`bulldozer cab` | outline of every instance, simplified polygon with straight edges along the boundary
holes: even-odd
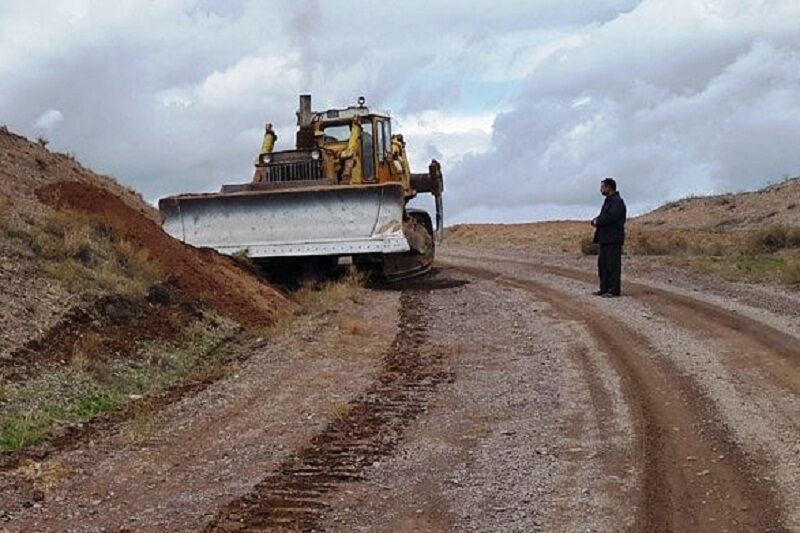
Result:
[[[332,174],[339,174],[337,162],[354,156],[354,167],[349,179],[350,183],[382,183],[404,180],[389,166],[392,158],[391,120],[388,114],[370,109],[361,104],[357,107],[351,107],[341,110],[336,109],[317,114],[313,120],[316,132],[317,146],[333,157],[327,158],[332,164],[330,169]]]

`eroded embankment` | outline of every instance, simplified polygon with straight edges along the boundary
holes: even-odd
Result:
[[[87,432],[82,429],[88,420],[107,415],[118,421],[117,413],[125,413],[130,399],[186,389],[189,381],[206,381],[204,374],[225,363],[211,353],[214,345],[242,329],[272,325],[278,311],[290,310],[295,306],[246,265],[210,250],[193,248],[167,235],[150,216],[108,189],[85,181],[54,182],[35,189],[40,215],[9,218],[1,238],[9,257],[71,294],[56,316],[33,327],[34,335],[26,333],[12,343],[16,348],[0,355],[0,464],[12,466],[31,453],[39,455],[79,443]]]
[[[333,421],[273,474],[268,475],[249,492],[223,508],[206,530],[211,531],[257,530],[280,527],[307,530],[317,529],[329,506],[329,497],[344,483],[361,480],[375,461],[393,452],[410,422],[424,412],[438,384],[449,377],[443,366],[444,352],[430,341],[427,334],[428,314],[428,294],[426,290],[408,290],[402,293],[398,333],[382,360],[382,368],[375,382],[348,405],[347,412]]]

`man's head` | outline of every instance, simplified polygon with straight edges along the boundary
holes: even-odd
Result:
[[[617,188],[616,181],[612,178],[606,178],[601,181],[600,191],[603,196],[608,196],[616,192]]]

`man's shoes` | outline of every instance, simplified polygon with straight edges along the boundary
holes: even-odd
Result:
[[[592,293],[592,294],[596,296],[603,296],[607,293],[605,293],[601,291],[596,291]]]
[[[616,298],[620,296],[619,294],[607,293],[609,292],[599,295],[604,298]]]

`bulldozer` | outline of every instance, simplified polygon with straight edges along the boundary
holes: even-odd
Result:
[[[431,271],[436,244],[441,243],[443,228],[443,178],[440,163],[432,159],[427,173],[411,173],[403,135],[393,132],[389,113],[368,107],[363,97],[357,98],[357,105],[313,112],[310,95],[300,95],[294,149],[275,151],[277,135],[271,124],[267,124],[252,180],[248,183],[223,185],[218,193],[183,194],[159,199],[164,231],[176,238],[197,247],[208,247],[229,255],[246,255],[257,263],[298,270],[313,264],[315,268],[332,268],[347,257],[357,268],[392,282]],[[409,207],[409,201],[424,192],[434,196],[435,224],[427,211]]]

